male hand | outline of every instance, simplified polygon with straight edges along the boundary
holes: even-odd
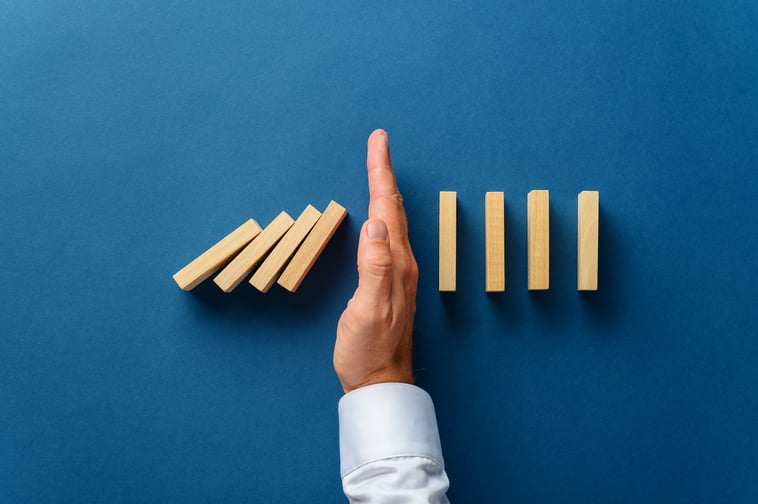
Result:
[[[346,393],[359,387],[382,382],[414,382],[412,363],[412,335],[418,275],[418,268],[409,243],[406,215],[391,164],[387,134],[382,130],[375,130],[368,139],[367,156],[368,181],[370,197],[368,217],[361,230],[357,260],[359,276],[358,287],[339,320],[334,353],[334,367]]]

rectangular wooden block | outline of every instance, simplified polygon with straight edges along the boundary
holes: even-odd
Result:
[[[598,290],[598,255],[599,233],[599,191],[581,191],[578,196],[578,243],[577,286],[578,290]]]
[[[255,238],[262,231],[256,220],[249,219],[180,270],[172,276],[182,290],[191,290],[210,276],[235,256],[238,252]]]
[[[213,281],[225,292],[230,292],[246,278],[293,224],[294,220],[285,212],[281,212],[255,239],[251,242],[216,276]]]
[[[533,190],[528,193],[528,290],[549,290],[549,190]]]
[[[457,259],[456,255],[457,237],[457,193],[454,191],[441,191],[439,195],[439,292],[452,292],[456,290],[456,265]]]
[[[296,291],[341,223],[347,215],[346,209],[334,201],[331,201],[282,273],[277,282],[281,286],[291,292]]]
[[[486,292],[503,292],[505,288],[505,223],[504,192],[485,192],[485,227],[486,271]]]
[[[286,265],[306,236],[311,230],[321,215],[319,211],[311,205],[308,205],[299,216],[293,225],[266,258],[250,279],[250,284],[260,291],[266,293],[276,281]]]

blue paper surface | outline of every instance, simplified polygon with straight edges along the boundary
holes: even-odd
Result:
[[[418,383],[434,397],[454,502],[644,502],[758,502],[758,359],[756,185],[758,178],[758,8],[755,2],[387,2],[139,2],[4,2],[0,24],[0,259],[5,266],[0,301],[0,502],[340,502],[336,406],[341,390],[330,363],[336,322],[356,284],[355,246],[366,212],[365,141],[372,128],[387,129],[420,271],[415,347]],[[283,209],[295,216],[310,202],[322,210],[331,198],[348,208],[350,215],[294,296],[278,288],[263,296],[247,285],[226,296],[208,281],[189,294],[178,289],[170,275],[250,216],[264,225]],[[551,290],[540,293],[526,291],[526,193],[533,188],[551,190]],[[584,189],[600,190],[600,291],[576,293],[576,195]],[[493,296],[484,293],[484,192],[506,192],[507,292]],[[450,296],[437,293],[437,199],[439,190],[458,190],[458,291]]]

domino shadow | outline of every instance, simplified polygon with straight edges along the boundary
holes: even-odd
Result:
[[[567,224],[567,215],[576,215],[576,208],[566,208],[563,200],[556,198],[550,200],[549,217],[550,222],[549,231],[550,255],[550,288],[546,290],[528,290],[529,297],[539,316],[549,325],[555,326],[564,322],[569,315],[570,308],[565,299],[566,294],[576,290],[576,244],[575,227]]]
[[[623,257],[622,252],[625,248],[624,235],[619,228],[617,216],[608,208],[603,207],[601,198],[599,229],[598,258],[598,291],[580,291],[579,294],[585,314],[600,327],[614,327],[619,323],[621,314],[621,302],[620,294],[626,286],[621,285],[622,279],[621,271],[623,266],[620,262]]]
[[[470,303],[472,299],[468,293],[474,292],[478,282],[482,280],[477,274],[476,262],[469,258],[479,257],[482,251],[478,245],[482,238],[476,232],[478,228],[472,224],[470,210],[463,199],[459,198],[457,202],[456,219],[456,292],[439,292],[447,324],[454,329],[462,329],[468,327],[471,323],[471,311],[465,306],[467,301]],[[435,280],[435,289],[438,284]]]
[[[486,292],[487,301],[491,309],[491,313],[496,317],[499,322],[511,329],[518,329],[523,321],[523,307],[520,302],[520,297],[516,294],[526,282],[526,269],[519,266],[525,264],[526,256],[524,252],[526,248],[526,230],[522,216],[518,215],[513,207],[505,201],[505,234],[506,238],[505,257],[505,272],[506,286],[504,292]],[[482,277],[486,276],[486,265]],[[482,245],[483,252],[486,245]]]
[[[296,292],[290,293],[275,283],[267,293],[261,293],[245,280],[230,293],[225,293],[214,284],[211,277],[190,292],[206,315],[215,316],[222,316],[236,322],[246,323],[277,320],[286,323],[296,320],[307,320],[316,316],[328,306],[343,302],[344,288],[349,278],[348,268],[355,269],[355,253],[358,231],[354,230],[349,215],[336,232]]]

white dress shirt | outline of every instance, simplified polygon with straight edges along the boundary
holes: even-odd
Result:
[[[450,503],[445,495],[450,483],[445,472],[434,408],[431,398],[426,392],[416,386],[402,383],[382,383],[356,389],[343,396],[339,403],[339,421],[341,472],[344,493],[352,503],[402,504],[409,503],[422,503],[445,504]]]

